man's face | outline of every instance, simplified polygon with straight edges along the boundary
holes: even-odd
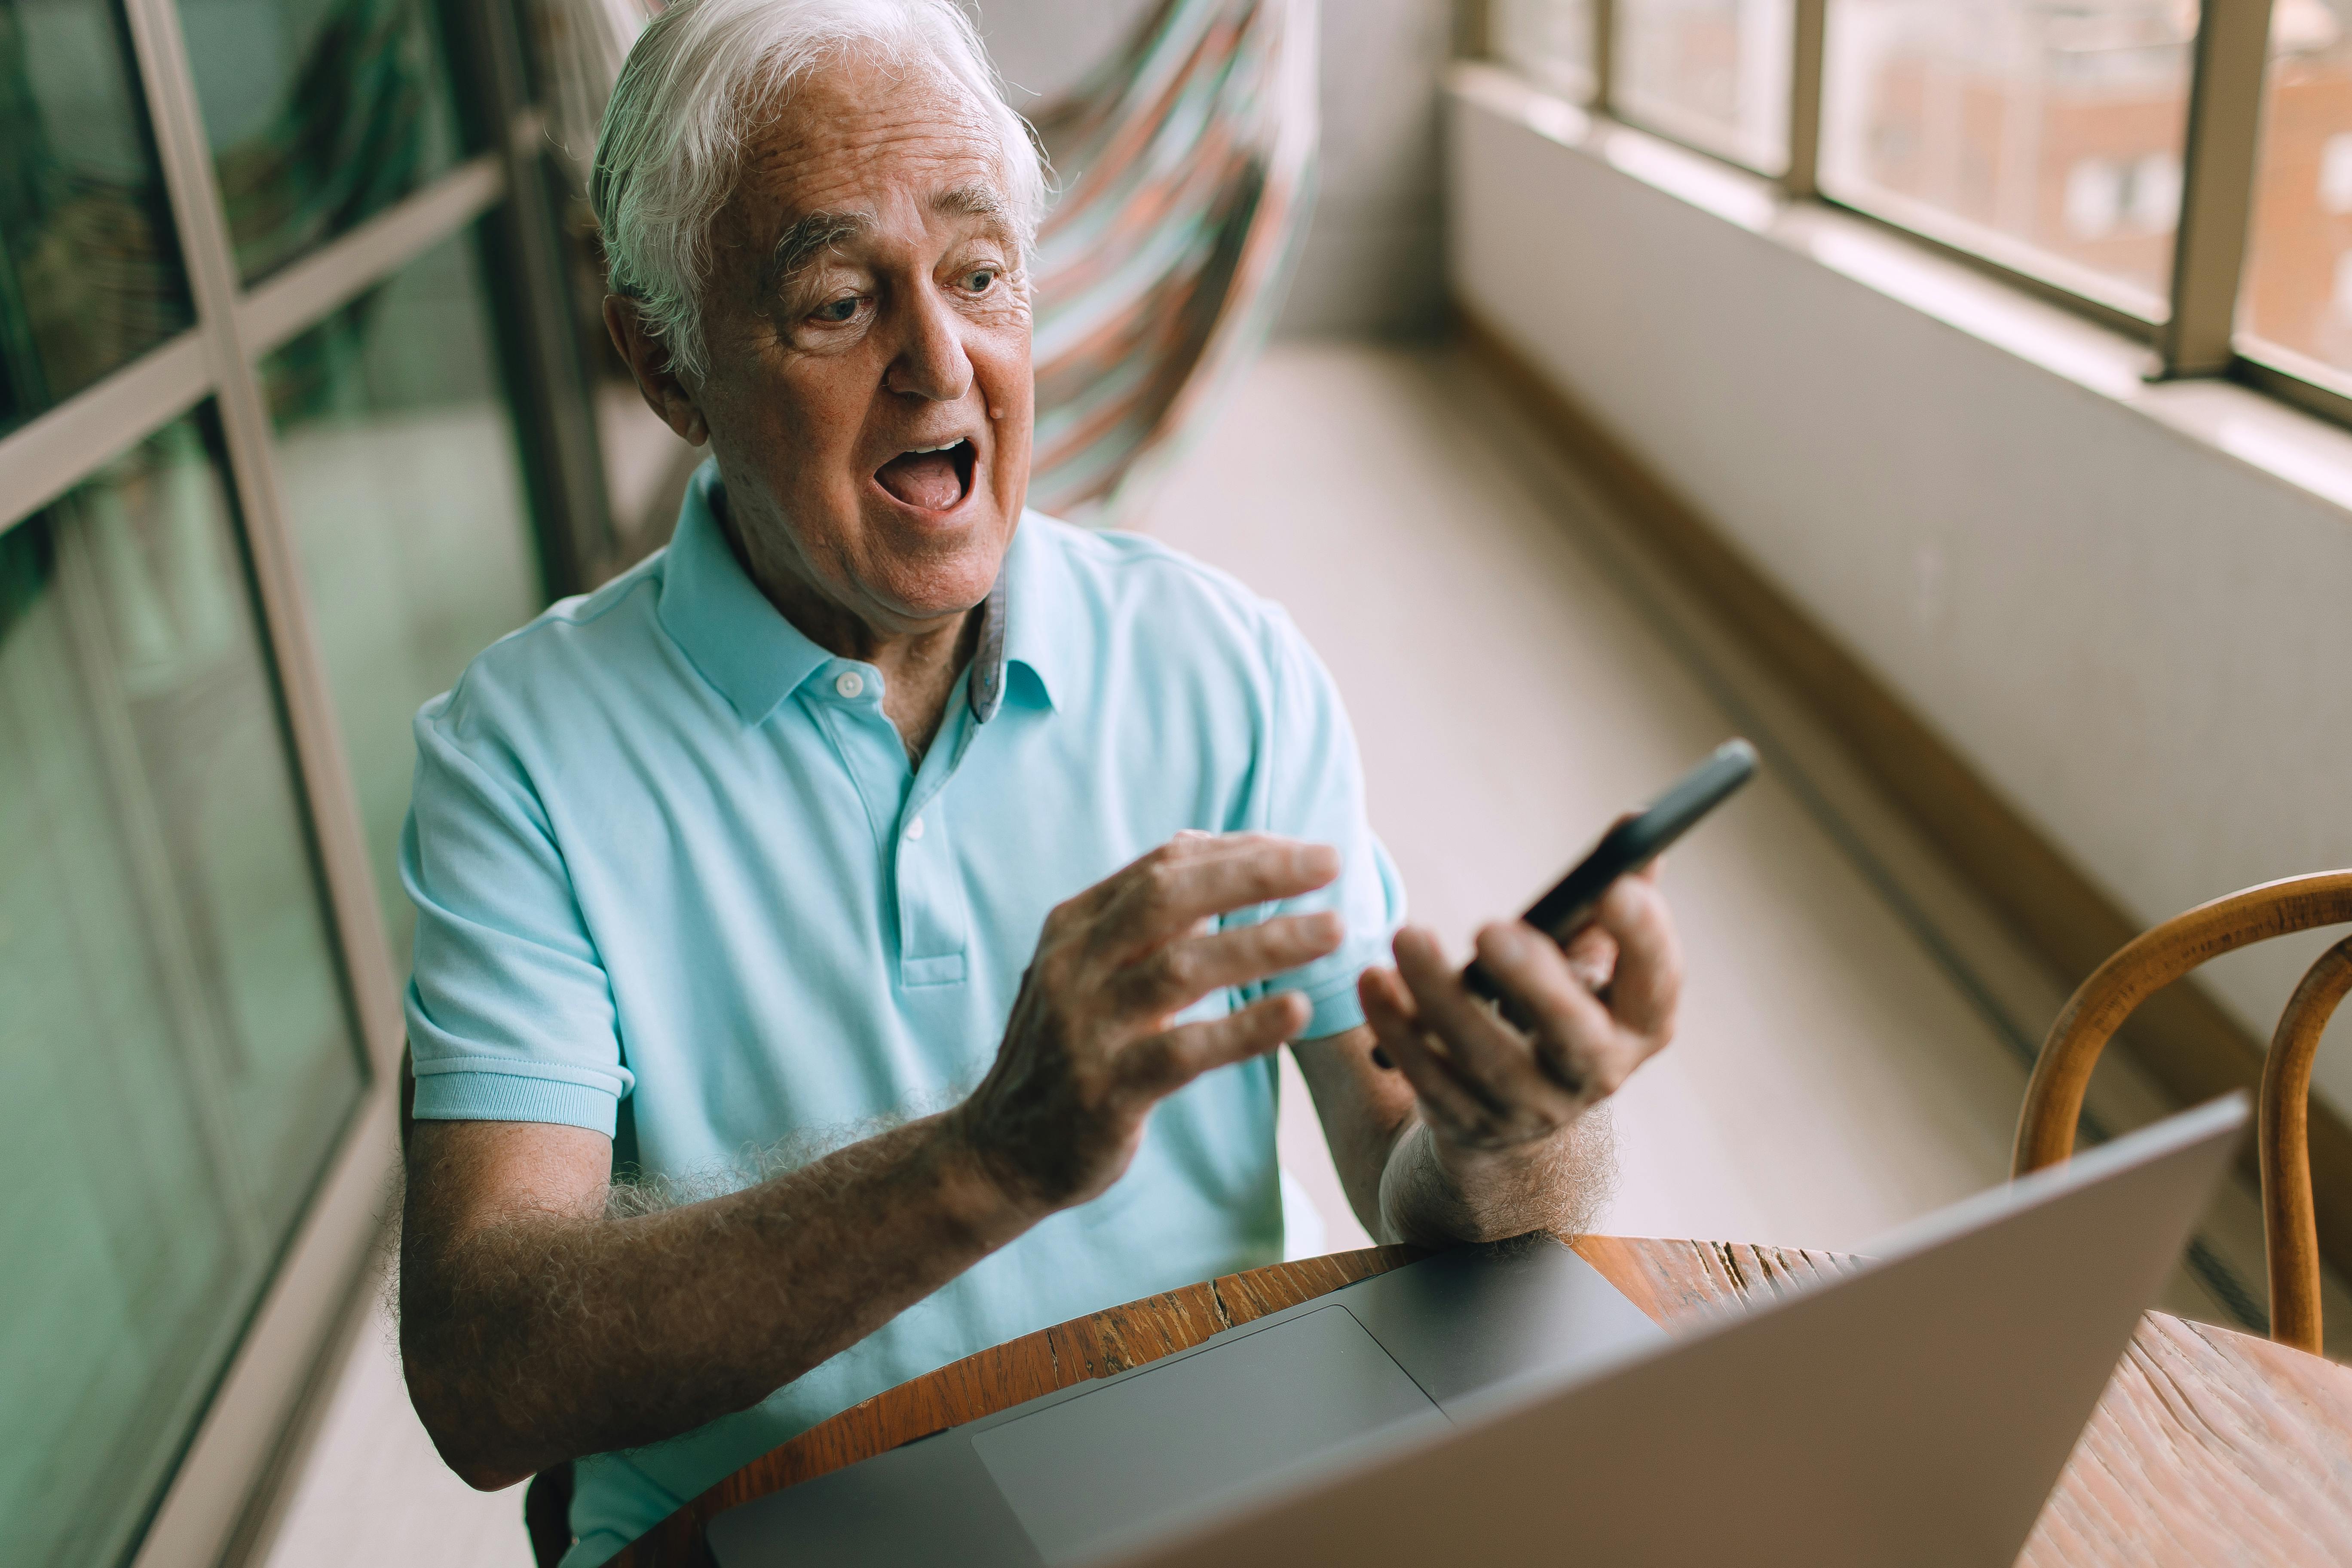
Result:
[[[928,69],[846,60],[810,80],[748,142],[738,184],[714,226],[712,274],[704,302],[709,370],[696,396],[728,483],[730,516],[760,578],[784,574],[882,635],[917,630],[979,603],[989,591],[1022,511],[1034,422],[1030,310],[1005,183],[1003,144],[978,107]]]

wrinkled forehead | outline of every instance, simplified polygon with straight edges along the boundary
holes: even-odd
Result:
[[[730,205],[744,227],[740,237],[761,248],[789,244],[794,226],[825,226],[829,244],[847,240],[859,229],[906,219],[935,216],[1009,220],[1004,145],[985,107],[943,69],[926,62],[854,59],[836,61],[802,83],[767,112],[746,138]]]

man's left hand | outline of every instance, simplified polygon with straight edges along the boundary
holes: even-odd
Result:
[[[1365,971],[1359,986],[1367,1021],[1383,1052],[1412,1084],[1440,1155],[1499,1152],[1552,1140],[1619,1087],[1673,1037],[1682,965],[1672,919],[1651,875],[1622,878],[1604,896],[1593,923],[1564,951],[1548,936],[1521,921],[1490,923],[1476,934],[1476,958],[1531,1027],[1524,1032],[1468,990],[1432,932],[1408,926],[1394,940],[1397,968]]]

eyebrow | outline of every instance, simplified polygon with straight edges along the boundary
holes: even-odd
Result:
[[[773,247],[762,271],[762,287],[771,293],[841,243],[873,228],[875,218],[867,213],[819,211],[805,215],[786,226]]]
[[[974,179],[943,189],[932,198],[933,211],[966,216],[1003,219],[1008,215],[1008,203],[994,184]]]

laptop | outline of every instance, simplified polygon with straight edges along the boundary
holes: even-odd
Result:
[[[2243,1096],[2231,1096],[1941,1211],[1879,1242],[1864,1268],[1759,1307],[1662,1332],[1572,1252],[1545,1238],[1447,1252],[1217,1335],[1194,1349],[960,1426],[718,1515],[708,1538],[719,1568],[930,1563],[1047,1568],[1118,1563],[1137,1568],[1558,1560],[1612,1564],[2003,1565],[2012,1563],[2136,1324],[2176,1259],[2249,1120]]]

